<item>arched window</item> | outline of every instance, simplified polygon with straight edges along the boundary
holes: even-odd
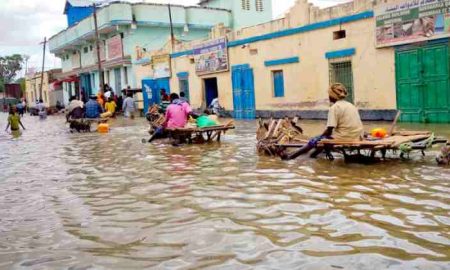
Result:
[[[241,0],[242,8],[244,10],[250,10],[250,0]]]
[[[255,0],[256,11],[261,12],[263,12],[264,11],[263,0]]]

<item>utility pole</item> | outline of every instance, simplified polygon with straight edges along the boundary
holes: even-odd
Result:
[[[171,40],[171,44],[172,54],[174,51],[174,33],[172,17],[171,6],[170,2],[168,5],[169,17],[170,24]]]
[[[100,39],[98,30],[97,13],[97,8],[95,2],[93,5],[93,13],[95,28],[95,39],[96,43],[97,59],[98,68],[99,78],[100,87],[99,91],[102,92],[103,92],[104,82],[104,78],[103,78],[101,61],[100,56]]]
[[[43,46],[43,56],[42,63],[41,76],[41,80],[39,92],[40,96],[39,98],[41,101],[43,94],[43,87],[44,73],[45,63],[46,45],[47,41],[46,37],[44,37]]]

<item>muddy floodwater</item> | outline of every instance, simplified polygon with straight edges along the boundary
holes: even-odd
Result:
[[[220,144],[177,147],[140,143],[145,136],[147,126],[143,118],[133,121],[117,120],[111,123],[112,129],[109,134],[70,134],[63,117],[50,117],[44,121],[28,116],[23,120],[27,129],[18,139],[4,132],[6,114],[0,113],[0,269],[294,269],[450,269],[450,167],[438,167],[433,159],[437,150],[424,157],[416,155],[407,161],[394,160],[372,165],[345,164],[341,161],[313,160],[307,158],[286,162],[274,158],[257,156],[255,149],[255,121],[236,122],[237,129],[229,133]],[[401,125],[411,129],[434,129],[436,133],[450,138],[450,125]],[[306,121],[301,123],[309,135],[317,135],[325,125],[323,121]],[[388,123],[373,123],[369,126],[384,126]]]

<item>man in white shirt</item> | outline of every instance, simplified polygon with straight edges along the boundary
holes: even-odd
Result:
[[[348,92],[344,85],[340,83],[336,83],[330,86],[329,92],[329,99],[332,104],[328,113],[327,129],[321,135],[310,140],[307,145],[304,146],[294,153],[290,155],[283,153],[280,154],[283,159],[294,159],[301,155],[305,154],[317,146],[318,142],[323,139],[335,139],[352,141],[361,140],[364,131],[362,122],[357,108],[349,102],[344,99],[348,96]],[[314,153],[312,157],[316,157],[318,153]]]

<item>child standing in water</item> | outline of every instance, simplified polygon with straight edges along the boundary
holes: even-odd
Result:
[[[22,123],[19,114],[18,115],[16,106],[11,106],[10,109],[8,119],[8,123],[6,128],[5,131],[7,131],[9,127],[11,128],[11,132],[15,131],[19,131],[20,128],[19,125],[25,130],[25,128]]]

